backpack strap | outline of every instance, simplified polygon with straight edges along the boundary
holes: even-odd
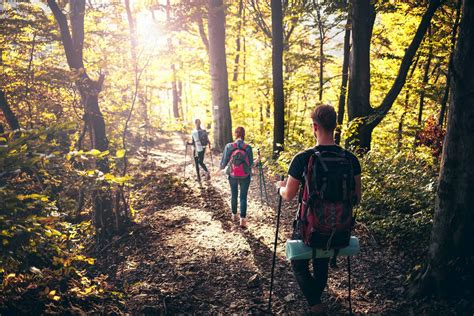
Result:
[[[325,172],[327,172],[329,170],[326,164],[322,158],[321,157],[321,153],[319,150],[315,150],[314,153],[314,155],[316,158],[320,163],[324,171]],[[327,186],[327,177],[322,177],[323,182],[319,191],[322,199],[324,198],[323,194]],[[313,168],[313,178],[316,178],[316,168]]]

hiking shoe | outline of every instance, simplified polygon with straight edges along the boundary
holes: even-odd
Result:
[[[231,220],[234,222],[237,221],[237,214],[233,214],[232,212]]]
[[[241,218],[240,221],[240,227],[243,228],[247,228],[247,219],[245,218]]]
[[[206,172],[205,174],[205,178],[206,180],[210,180],[211,178],[210,172]]]

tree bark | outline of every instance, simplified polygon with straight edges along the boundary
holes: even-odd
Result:
[[[371,40],[376,13],[373,1],[367,0],[362,0],[358,1],[353,1],[351,6],[352,42],[350,62],[350,70],[348,100],[348,117],[350,124],[357,124],[356,133],[348,135],[346,142],[346,146],[352,146],[369,149],[372,135],[363,122],[364,118],[368,117],[372,113],[372,109],[370,105],[370,48]]]
[[[438,125],[442,127],[444,123],[447,109],[447,105],[451,83],[452,69],[452,63],[453,55],[455,47],[457,33],[461,11],[461,0],[457,0],[456,11],[455,21],[453,26],[453,30],[451,38],[451,47],[448,66],[448,71],[446,75],[446,84],[445,89],[441,103],[440,111],[438,121]]]
[[[283,16],[281,0],[271,0],[272,22],[272,66],[273,88],[274,116],[273,141],[273,156],[277,157],[280,152],[284,150],[284,129],[285,125],[284,108],[284,99],[283,66],[283,51],[284,47],[283,38]]]
[[[431,0],[427,9],[423,15],[421,21],[413,38],[405,53],[399,68],[397,76],[391,88],[384,98],[380,106],[376,108],[372,108],[370,104],[370,43],[375,15],[375,11],[373,2],[369,0],[361,0],[352,2],[352,42],[351,69],[349,87],[348,107],[349,121],[354,124],[356,132],[350,135],[346,141],[346,145],[358,147],[361,151],[366,151],[370,150],[372,131],[383,119],[390,110],[406,81],[407,74],[422,40],[431,22],[432,17],[444,0]]]
[[[341,86],[338,105],[337,120],[337,124],[338,124],[335,135],[335,140],[336,144],[340,144],[341,134],[341,130],[344,118],[345,110],[345,106],[347,91],[347,86],[349,73],[349,64],[351,44],[350,45],[351,29],[351,15],[349,11],[347,18],[347,21],[345,30],[344,41],[343,58],[342,77]]]
[[[474,156],[474,131],[472,121],[474,114],[474,96],[472,89],[474,82],[474,39],[471,27],[474,23],[474,2],[465,0],[457,44],[453,60],[452,93],[447,129],[444,145],[435,208],[435,213],[429,255],[429,263],[423,277],[425,287],[420,289],[431,291],[442,297],[472,297],[474,293],[474,256],[472,251],[474,242],[474,186],[474,169],[472,163]]]
[[[209,46],[209,55],[211,80],[213,115],[214,126],[213,127],[213,135],[214,147],[218,150],[223,150],[226,144],[232,141],[232,124],[229,103],[228,78],[225,42],[225,7],[222,0],[208,0],[208,24]]]
[[[20,129],[20,125],[15,115],[11,109],[4,93],[1,89],[0,91],[0,107],[11,130],[16,130]]]

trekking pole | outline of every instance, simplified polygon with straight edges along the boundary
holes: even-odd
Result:
[[[268,197],[267,193],[265,177],[262,164],[260,161],[260,170],[262,178],[263,188],[264,190],[266,203],[268,204]]]
[[[261,202],[263,205],[263,185],[262,180],[261,167],[261,163],[259,159],[259,161],[257,165],[259,173],[259,184],[260,194]],[[257,149],[257,154],[259,158],[260,160],[260,153],[260,149]]]
[[[185,143],[185,157],[184,162],[183,175],[183,179],[185,179],[186,168],[186,164],[187,152],[188,145],[189,144]]]
[[[260,160],[258,164],[259,176],[260,193],[261,199],[262,204],[263,202],[263,193],[265,193],[265,200],[268,205],[268,196],[267,192],[266,185],[265,177],[263,169],[263,165],[261,161]],[[258,154],[260,155],[259,151],[258,149]]]
[[[272,301],[273,281],[274,279],[274,271],[276,260],[276,251],[277,249],[278,235],[280,218],[282,201],[282,197],[283,196],[279,195],[278,209],[277,216],[277,221],[275,237],[274,246],[273,257],[272,264],[271,277],[270,292],[269,299],[268,310],[271,311]],[[282,182],[284,178],[282,175],[280,178]]]
[[[350,256],[348,256],[347,259],[348,278],[348,292],[349,310],[349,316],[351,316],[353,315],[352,308],[351,289],[351,263]]]
[[[211,145],[209,142],[209,151],[211,159],[211,165],[214,170],[213,156],[212,153]]]

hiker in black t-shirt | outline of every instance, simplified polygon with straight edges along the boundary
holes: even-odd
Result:
[[[295,260],[291,261],[292,268],[296,279],[302,291],[310,306],[312,312],[317,313],[323,313],[327,307],[321,301],[321,295],[327,283],[329,258],[315,258],[313,261],[313,276],[309,270],[309,260]],[[333,151],[337,153],[343,150],[340,146],[336,145],[334,139],[334,132],[336,125],[336,113],[333,107],[328,105],[322,105],[315,108],[311,115],[312,121],[312,129],[317,141],[315,149],[322,151]],[[305,151],[296,155],[291,162],[288,173],[288,179],[284,181],[280,181],[276,184],[280,194],[284,200],[289,201],[293,199],[297,194],[300,187],[304,182],[303,172],[311,155],[311,151]],[[355,184],[355,191],[354,202],[357,203],[361,200],[361,167],[359,162],[354,154],[347,152],[353,168]]]

